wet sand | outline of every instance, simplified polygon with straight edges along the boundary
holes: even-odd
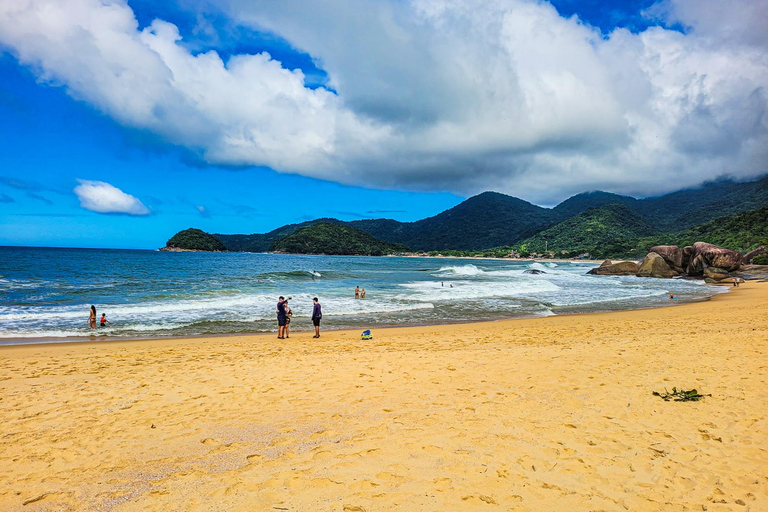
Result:
[[[712,301],[659,309],[474,324],[374,330],[374,341],[361,342],[359,332],[335,331],[313,341],[309,330],[280,341],[270,335],[1,347],[0,357],[0,511],[87,510],[107,511],[224,510],[359,511],[580,510],[768,510],[768,283],[749,283]],[[651,393],[677,386],[713,395],[695,403],[665,402]]]

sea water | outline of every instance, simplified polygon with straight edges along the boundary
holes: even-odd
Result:
[[[323,328],[363,329],[388,325],[416,325],[482,321],[664,306],[679,302],[706,299],[725,290],[692,280],[594,276],[586,274],[595,264],[579,262],[538,262],[503,260],[393,257],[347,257],[235,253],[193,253],[125,250],[64,249],[0,247],[0,344],[92,338],[129,338],[263,332],[276,332],[276,303],[279,295],[291,297],[292,330],[311,329],[312,297],[319,297],[323,310]],[[93,330],[88,325],[89,308],[92,304],[111,321],[106,327]],[[366,289],[366,299],[354,299],[355,286]],[[670,292],[680,299],[670,302]]]

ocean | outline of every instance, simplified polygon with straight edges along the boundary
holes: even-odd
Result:
[[[170,337],[219,334],[276,332],[276,303],[279,295],[292,297],[293,330],[311,329],[311,299],[317,295],[323,307],[323,329],[351,328],[361,330],[381,326],[439,324],[668,306],[673,292],[680,301],[703,300],[728,289],[705,285],[702,281],[649,279],[587,275],[592,263],[396,257],[348,257],[231,253],[192,253],[155,251],[0,247],[0,344],[121,338]],[[90,329],[87,321],[91,304],[111,322],[104,328]],[[366,299],[354,299],[354,286],[367,289]]]

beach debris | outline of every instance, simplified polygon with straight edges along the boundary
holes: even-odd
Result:
[[[361,339],[364,340],[369,340],[373,339],[373,335],[372,335],[370,330],[365,330],[361,335]]]
[[[151,424],[151,427],[149,428],[154,429],[156,428],[155,424]]]
[[[698,401],[707,396],[711,397],[711,394],[699,394],[696,389],[686,390],[681,389],[679,390],[674,386],[672,391],[670,394],[665,387],[664,394],[654,391],[652,395],[661,397],[664,401],[670,401],[670,400],[679,402],[690,401]]]

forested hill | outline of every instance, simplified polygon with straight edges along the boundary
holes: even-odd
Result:
[[[519,251],[524,252],[543,253],[547,250],[558,253],[562,251],[575,252],[591,252],[596,247],[604,246],[613,243],[617,240],[633,239],[658,234],[659,230],[651,226],[641,217],[623,204],[613,204],[589,209],[525,240],[519,244]]]
[[[759,209],[730,215],[716,219],[705,224],[675,233],[668,233],[627,241],[627,245],[633,246],[638,254],[645,253],[652,247],[658,245],[677,245],[681,247],[692,244],[698,241],[703,241],[745,253],[759,246],[768,244],[768,205]]]
[[[336,223],[319,223],[298,230],[273,243],[269,250],[275,252],[297,254],[355,255],[378,256],[406,252],[407,248],[401,245],[384,242],[375,238],[369,234],[353,227]]]
[[[222,252],[227,251],[226,247],[218,238],[199,229],[190,228],[179,232],[166,242],[166,246],[160,250],[171,251],[191,251]]]
[[[658,197],[639,200],[637,212],[653,225],[663,231],[677,231],[701,225],[715,219],[732,214],[761,208],[768,205],[768,175],[756,181],[739,183],[728,180],[722,180],[706,184],[701,188],[683,190]]]
[[[515,245],[541,232],[592,208],[598,208],[619,203],[659,232],[678,233],[727,215],[760,208],[768,204],[768,175],[756,181],[741,183],[724,180],[658,197],[639,199],[599,191],[579,194],[564,201],[554,208],[543,208],[517,198],[494,192],[486,192],[470,198],[452,208],[432,217],[413,222],[401,222],[390,219],[361,220],[346,222],[335,219],[319,219],[303,223],[286,225],[267,233],[246,235],[216,235],[230,251],[267,252],[272,244],[300,229],[320,223],[335,223],[355,227],[383,241],[405,245],[415,251],[478,250]]]
[[[323,218],[301,223],[286,225],[264,234],[251,234],[247,235],[235,234],[228,235],[224,234],[216,234],[214,235],[224,243],[230,251],[255,252],[267,252],[272,244],[276,241],[300,229],[320,223],[327,222],[342,222],[335,219]]]
[[[374,220],[353,221],[349,224],[372,234],[380,239],[404,244],[414,250],[422,251],[452,249],[466,250],[499,246],[529,236],[555,222],[552,210],[540,207],[517,198],[494,192],[486,192],[470,198],[456,206],[433,217],[410,223],[393,223],[396,221]]]

